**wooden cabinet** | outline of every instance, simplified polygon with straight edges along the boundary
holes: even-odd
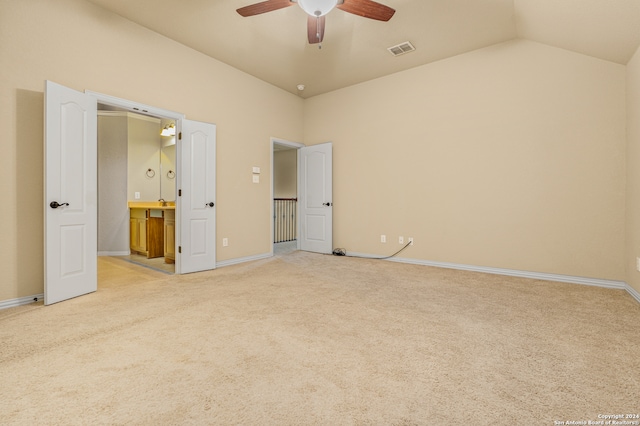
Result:
[[[130,207],[130,249],[132,253],[137,253],[145,256],[149,258],[165,257],[165,263],[175,263],[175,210],[166,208],[138,208]]]
[[[147,224],[146,209],[130,209],[130,248],[132,252],[135,252],[140,254],[147,255]]]
[[[144,255],[148,258],[160,257],[164,255],[164,242],[163,217],[162,210],[156,209],[130,208],[130,249],[132,253],[136,253]]]
[[[157,209],[147,209],[147,258],[163,257],[164,253],[163,210]]]
[[[164,210],[164,251],[165,263],[175,263],[175,210]]]

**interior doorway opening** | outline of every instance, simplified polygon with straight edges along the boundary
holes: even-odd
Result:
[[[98,102],[97,144],[98,150],[98,256],[111,256],[158,271],[171,274],[175,273],[175,220],[177,163],[176,158],[176,118],[135,111],[119,106]]]
[[[44,298],[45,306],[97,291],[98,219],[98,154],[97,139],[98,103],[120,107],[132,112],[150,116],[170,118],[175,120],[179,143],[176,147],[176,164],[181,166],[174,174],[179,195],[175,202],[174,241],[169,247],[178,248],[175,258],[175,274],[183,274],[215,269],[216,265],[216,225],[215,203],[216,187],[216,124],[184,119],[184,115],[89,91],[81,92],[50,81],[45,81],[45,186],[44,267],[45,273]],[[161,200],[150,206],[135,206],[147,209],[149,214],[144,219],[155,217],[151,212],[167,205]],[[149,177],[156,174],[148,169],[144,172]],[[127,229],[126,220],[122,228]],[[151,232],[146,226],[144,232]],[[114,203],[121,210],[121,205]]]
[[[271,224],[272,254],[278,255],[286,254],[299,249],[298,191],[298,149],[305,145],[298,143],[272,138],[271,143],[271,168],[272,172],[271,187],[272,200],[271,213],[272,220]]]

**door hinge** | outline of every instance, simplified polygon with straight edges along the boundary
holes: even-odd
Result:
[[[179,140],[183,139],[182,138],[182,134],[183,133],[179,132],[178,137]]]
[[[178,253],[181,253],[181,246],[178,246]]]
[[[178,196],[181,196],[182,195],[181,190],[180,188],[178,191]]]

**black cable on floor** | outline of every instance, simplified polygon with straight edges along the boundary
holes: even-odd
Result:
[[[358,258],[372,259],[379,260],[383,260],[391,258],[395,256],[404,250],[411,245],[412,245],[412,242],[409,242],[403,247],[399,250],[391,255],[383,257],[365,256],[348,255],[346,250],[344,254],[340,254],[336,253],[339,249],[334,250],[334,255],[335,255]]]

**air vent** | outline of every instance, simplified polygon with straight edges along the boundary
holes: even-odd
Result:
[[[392,55],[397,56],[414,51],[415,47],[408,41],[388,48],[389,51]]]

